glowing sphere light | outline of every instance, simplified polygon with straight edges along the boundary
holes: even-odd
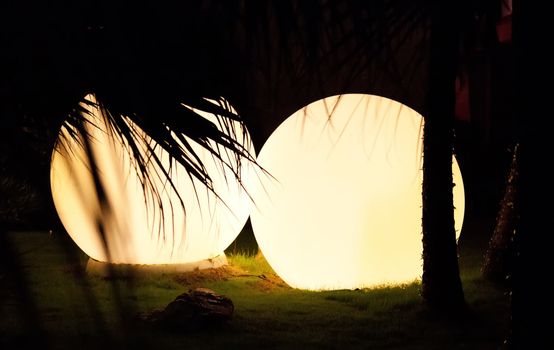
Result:
[[[251,212],[253,229],[262,252],[275,271],[291,286],[306,289],[349,289],[414,281],[422,275],[421,213],[422,171],[422,133],[423,119],[418,113],[399,103],[382,97],[358,94],[347,94],[319,100],[298,111],[282,123],[266,142],[258,157],[258,162],[270,175],[259,173],[252,183],[255,204]],[[464,194],[460,170],[454,158],[453,171],[456,230],[460,232],[464,211]]]
[[[116,263],[139,264],[159,264],[190,263],[219,256],[236,237],[242,228],[249,214],[249,197],[236,180],[232,170],[199,145],[190,140],[192,147],[203,163],[213,181],[213,185],[218,198],[196,179],[192,180],[180,164],[170,164],[169,155],[158,146],[154,149],[165,170],[169,172],[177,190],[184,202],[184,210],[175,190],[170,186],[158,165],[153,161],[148,165],[152,175],[152,185],[158,190],[160,202],[154,199],[152,189],[144,191],[127,147],[108,127],[102,114],[97,107],[88,104],[81,106],[89,111],[87,118],[90,122],[86,127],[90,137],[90,147],[106,197],[108,209],[100,203],[90,168],[91,164],[82,145],[68,137],[68,129],[62,129],[65,144],[53,153],[51,164],[51,190],[56,209],[65,228],[77,245],[93,259]],[[243,128],[233,121],[232,134],[237,140],[244,140],[244,145],[254,154],[249,137],[243,137]],[[148,154],[147,146],[156,145],[147,137],[137,140],[141,153]],[[220,147],[223,159],[236,164],[234,155]],[[213,115],[197,111],[201,115],[223,128]],[[109,254],[109,259],[102,239],[101,227],[104,233]],[[128,121],[129,126],[141,132],[136,125]],[[92,94],[86,99],[96,102]]]

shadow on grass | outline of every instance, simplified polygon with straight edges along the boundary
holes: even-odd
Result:
[[[508,299],[504,292],[481,279],[479,272],[481,252],[470,244],[461,245],[461,266],[463,283],[471,313],[466,322],[451,322],[427,313],[420,301],[418,283],[374,289],[316,292],[302,291],[288,287],[271,269],[263,257],[246,254],[235,254],[228,257],[231,265],[217,269],[174,274],[154,273],[110,281],[98,276],[83,274],[86,257],[74,246],[64,247],[68,242],[66,238],[41,232],[10,233],[8,237],[20,259],[31,296],[35,304],[37,317],[51,347],[56,349],[91,348],[175,349],[180,348],[286,348],[319,349],[342,348],[403,349],[494,349],[501,344],[507,332],[508,316]],[[111,291],[110,283],[118,283],[127,310],[142,312],[163,308],[178,295],[194,287],[206,287],[231,298],[235,306],[235,314],[232,322],[223,328],[205,329],[182,333],[150,328],[136,323],[128,324],[126,332],[121,331],[121,322]],[[5,291],[2,299],[1,340],[6,349],[25,337],[26,327],[19,313],[18,300],[13,292]],[[103,321],[104,333],[99,328],[98,319]],[[71,260],[67,255],[76,254]]]

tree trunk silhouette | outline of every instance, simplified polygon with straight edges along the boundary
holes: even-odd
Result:
[[[423,230],[423,260],[422,297],[431,308],[444,313],[455,314],[465,308],[465,301],[460,278],[459,271],[453,212],[453,193],[452,160],[455,93],[455,83],[458,47],[456,12],[450,9],[453,5],[434,2],[432,7],[431,22],[430,72],[429,91],[424,130],[423,190],[422,226]]]
[[[552,150],[552,129],[546,126],[552,117],[551,90],[547,87],[550,82],[553,58],[549,46],[549,28],[552,15],[537,3],[513,0],[513,41],[515,52],[516,75],[515,84],[517,100],[516,115],[518,125],[520,149],[519,168],[519,185],[520,215],[514,245],[514,270],[512,276],[512,291],[511,295],[512,315],[512,325],[511,347],[519,349],[539,349],[552,342],[548,319],[550,307],[551,289],[543,282],[550,279],[552,272],[551,266],[552,246],[550,242],[552,235],[552,218],[554,211],[552,200],[552,173],[548,167]]]
[[[484,262],[482,270],[483,276],[487,279],[499,283],[504,283],[511,273],[511,260],[513,240],[516,232],[517,219],[518,215],[518,150],[519,146],[516,144],[513,151],[512,160],[509,171],[504,195],[501,201],[494,231],[484,258]]]

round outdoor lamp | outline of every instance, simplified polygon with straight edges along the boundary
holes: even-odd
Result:
[[[310,290],[362,288],[386,284],[395,284],[414,281],[422,276],[421,194],[422,190],[422,144],[423,118],[417,112],[395,101],[377,96],[358,94],[347,94],[321,99],[299,110],[282,123],[269,138],[258,156],[258,163],[267,173],[260,172],[251,182],[254,204],[251,215],[254,234],[265,257],[274,270],[291,286]],[[464,212],[464,191],[459,167],[453,157],[454,194],[456,231],[460,233]]]
[[[196,179],[191,178],[179,163],[170,164],[169,155],[158,146],[154,149],[161,162],[160,166],[153,161],[148,164],[151,175],[151,186],[157,189],[158,200],[149,186],[144,189],[126,144],[109,129],[101,112],[93,103],[80,106],[88,111],[86,129],[90,136],[90,148],[106,200],[101,203],[91,170],[91,161],[86,155],[84,143],[70,138],[68,129],[62,128],[60,137],[64,137],[63,146],[57,147],[52,156],[51,167],[51,190],[57,212],[66,230],[79,247],[93,259],[104,262],[132,264],[185,264],[218,257],[240,232],[249,214],[249,197],[236,179],[232,170],[199,145],[190,140],[192,147],[201,160],[212,180],[214,189],[217,196]],[[239,123],[233,121],[232,127],[224,128],[237,140],[242,140],[244,146],[254,155],[254,150],[247,133]],[[233,154],[220,146],[219,150],[222,158],[232,164],[237,164]],[[144,140],[137,140],[141,153],[147,155],[147,144],[154,146],[154,142],[146,136]],[[200,111],[195,111],[213,122],[224,131],[216,116]],[[163,173],[162,168],[169,173],[175,188],[170,185]],[[89,94],[86,98],[95,104],[95,97]],[[129,126],[138,130],[137,126],[128,121]],[[177,194],[184,201],[184,209]]]

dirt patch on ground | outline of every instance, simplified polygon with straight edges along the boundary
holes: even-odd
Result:
[[[230,279],[243,278],[248,278],[253,280],[247,283],[257,290],[264,292],[271,292],[280,289],[291,289],[280,277],[275,274],[263,275],[258,275],[252,274],[237,266],[227,265],[218,268],[201,270],[195,270],[174,275],[174,280],[180,284],[191,288],[202,286],[204,283],[212,281],[226,281]]]
[[[260,291],[268,293],[273,292],[277,290],[291,289],[280,277],[275,274],[269,275],[262,275],[256,276],[259,280],[249,283],[252,287]]]
[[[174,279],[178,284],[194,287],[196,287],[205,282],[222,280],[225,281],[231,278],[235,277],[239,277],[247,274],[247,272],[236,266],[227,265],[217,268],[209,269],[197,270],[175,274]]]

